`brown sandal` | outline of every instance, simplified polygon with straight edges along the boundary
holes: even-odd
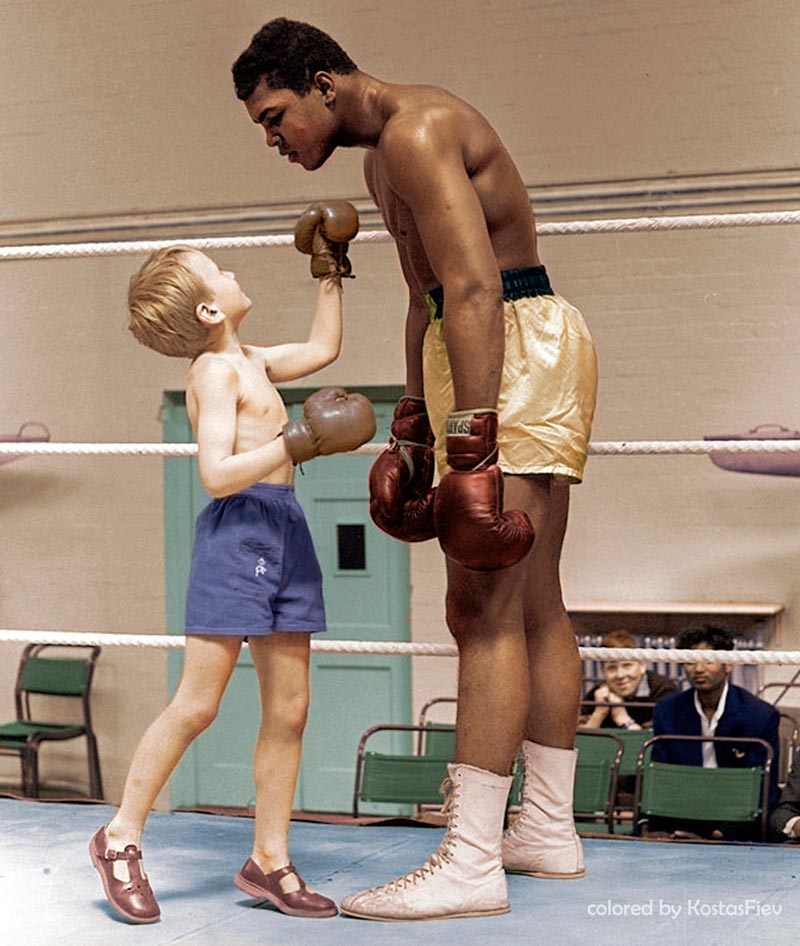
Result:
[[[308,889],[292,863],[266,875],[252,859],[248,859],[244,866],[234,877],[234,883],[241,890],[256,899],[267,899],[280,911],[288,915],[311,918],[323,918],[337,916],[338,910],[333,900]],[[281,878],[293,873],[299,881],[300,889],[286,893],[280,885]]]
[[[89,851],[93,865],[99,872],[106,897],[111,906],[132,922],[140,924],[156,922],[160,917],[160,910],[147,878],[143,875],[141,867],[142,851],[133,844],[128,844],[122,852],[109,849],[107,845],[106,827],[102,826],[93,836],[90,842]],[[128,863],[129,881],[121,881],[114,876],[113,869],[114,861],[124,860]]]

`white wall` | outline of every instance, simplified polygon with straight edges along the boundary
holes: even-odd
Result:
[[[482,109],[502,133],[530,187],[587,185],[590,193],[604,182],[636,177],[670,181],[700,173],[745,179],[752,171],[794,169],[800,149],[800,74],[795,66],[800,10],[794,0],[711,0],[665,4],[635,0],[466,0],[462,2],[345,2],[329,9],[301,0],[285,10],[253,0],[25,1],[0,6],[0,235],[69,223],[69,218],[134,219],[185,209],[190,216],[226,207],[297,204],[321,195],[365,198],[358,152],[342,152],[313,176],[270,155],[230,89],[230,64],[265,18],[287,12],[331,31],[365,70],[385,78],[445,85]],[[772,422],[800,428],[796,378],[798,272],[797,235],[790,226],[753,229],[542,238],[542,252],[556,288],[583,308],[597,342],[602,373],[594,440],[695,439]],[[800,513],[795,480],[722,473],[705,458],[590,459],[585,484],[575,490],[563,565],[568,599],[778,600],[787,603],[784,647],[800,647],[796,570]],[[25,459],[0,467],[0,627],[159,632],[165,628],[161,462],[148,459]],[[13,432],[27,419],[45,422],[57,441],[158,441],[160,391],[183,386],[184,365],[137,347],[124,329],[126,281],[139,259],[109,258],[0,263],[2,310],[0,433]],[[344,356],[315,380],[353,384],[401,384],[404,290],[391,246],[357,246],[352,254],[359,278],[348,286]],[[164,702],[166,658],[162,652],[106,648],[98,675],[96,703],[108,798],[117,801],[130,754],[144,724]],[[304,257],[282,250],[220,252],[256,301],[245,340],[297,338],[305,331],[314,293]],[[444,641],[442,560],[431,544],[412,551],[412,612],[415,639]],[[443,667],[452,687],[454,664],[416,661],[415,703],[442,690]],[[19,645],[0,644],[0,713],[7,717]],[[17,769],[0,758],[0,782]]]

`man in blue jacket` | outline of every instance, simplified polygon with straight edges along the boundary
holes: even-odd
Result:
[[[729,680],[731,665],[724,663],[690,663],[684,668],[692,687],[658,701],[654,710],[653,727],[654,735],[677,735],[760,738],[772,746],[773,754],[769,788],[769,808],[778,801],[779,713],[777,709]],[[765,765],[766,750],[754,743],[661,740],[652,746],[652,761],[709,767],[756,767]],[[675,644],[680,649],[733,650],[732,634],[725,628],[707,625],[684,630]],[[665,830],[681,827],[697,833],[713,831],[716,838],[750,837],[752,832],[740,825],[699,825],[693,822],[674,825],[663,819],[650,819],[650,827]]]

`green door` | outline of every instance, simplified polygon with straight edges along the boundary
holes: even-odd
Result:
[[[372,456],[339,456],[314,459],[298,471],[295,482],[297,496],[306,512],[323,571],[328,631],[314,639],[405,640],[410,639],[408,547],[383,535],[370,523],[367,506],[367,475]],[[377,722],[411,722],[410,661],[408,657],[314,653],[311,672],[312,698],[295,807],[311,811],[345,812],[351,809],[356,752],[362,730]],[[190,748],[171,781],[171,805],[176,808],[206,805],[251,806],[254,795],[250,760],[259,720],[258,689],[248,649],[243,649],[216,722]],[[171,459],[165,460],[165,502],[168,628],[171,633],[183,633],[183,613],[195,518],[209,499],[200,485],[195,460]],[[164,442],[184,442],[192,439],[181,392],[166,392],[162,412]],[[367,390],[378,418],[376,441],[385,443],[397,388]],[[283,392],[292,419],[298,418],[307,389],[288,389]],[[180,672],[182,652],[170,652],[170,684],[173,689]],[[400,752],[402,739],[390,748]]]

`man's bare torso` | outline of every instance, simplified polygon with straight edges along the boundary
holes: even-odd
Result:
[[[434,126],[439,133],[458,140],[463,158],[463,164],[481,204],[497,262],[500,270],[539,265],[533,214],[525,186],[513,161],[493,128],[473,107],[441,89],[424,86],[393,86],[395,114],[387,122],[386,130],[375,148],[367,151],[364,168],[366,181],[371,194],[381,211],[387,227],[409,262],[417,287],[424,292],[441,282],[431,267],[415,224],[413,210],[393,191],[389,181],[391,171],[381,143],[394,122],[402,121],[409,134],[413,134],[415,126]]]

